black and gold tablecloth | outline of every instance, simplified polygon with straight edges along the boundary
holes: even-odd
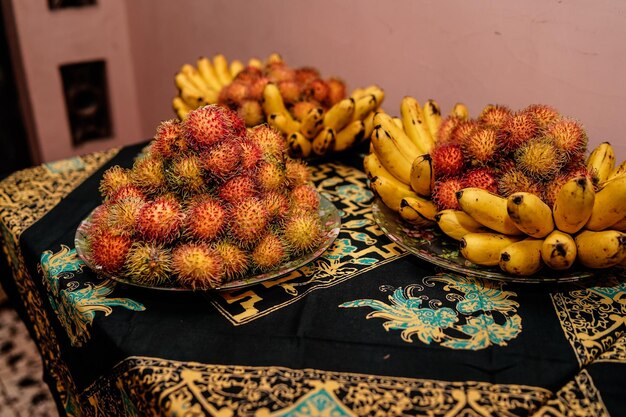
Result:
[[[71,416],[341,416],[364,415],[389,416],[626,416],[626,278],[623,273],[608,273],[596,279],[567,284],[517,284],[473,278],[440,270],[410,255],[389,240],[373,222],[370,206],[372,199],[357,158],[311,164],[317,189],[333,202],[342,214],[342,229],[333,246],[316,261],[285,276],[239,290],[227,292],[166,292],[134,288],[97,276],[78,258],[73,243],[77,225],[100,201],[97,189],[103,171],[114,164],[130,167],[142,144],[56,162],[17,172],[0,183],[0,215],[4,254],[12,272],[3,274],[3,286],[19,307],[38,345],[44,361],[46,379],[55,395],[61,412]]]

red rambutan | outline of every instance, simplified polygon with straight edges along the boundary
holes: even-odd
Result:
[[[236,205],[240,201],[255,196],[258,192],[255,181],[250,176],[244,175],[239,175],[228,180],[218,188],[218,194],[221,199],[232,205]]]
[[[127,254],[131,246],[132,242],[128,236],[120,234],[112,230],[103,230],[90,238],[90,243],[91,255],[96,266],[100,267],[106,273],[116,273],[120,271],[124,265]]]
[[[271,219],[281,219],[285,217],[288,213],[290,208],[289,201],[288,197],[284,194],[280,192],[276,191],[269,191],[263,195],[261,199]]]
[[[311,82],[310,87],[312,98],[321,103],[326,101],[330,92],[330,88],[326,82],[320,79],[318,79]]]
[[[528,192],[539,195],[540,193],[540,188],[539,183],[535,181],[518,168],[513,167],[503,172],[498,180],[498,194],[507,197],[516,192]]]
[[[171,251],[163,246],[158,244],[142,242],[134,242],[127,255],[125,263],[125,272],[133,281],[141,284],[153,286],[158,285],[162,285],[170,279],[172,270]]]
[[[239,172],[240,162],[242,147],[239,139],[229,139],[212,147],[209,151],[204,153],[202,157],[202,163],[208,174],[209,174],[215,177],[225,179]]]
[[[278,88],[284,102],[288,104],[293,104],[300,100],[301,91],[299,85],[296,81],[280,81],[277,85]]]
[[[549,106],[545,105],[538,104],[534,104],[528,106],[521,112],[532,116],[535,120],[539,127],[542,129],[559,120],[561,116],[557,110]]]
[[[500,145],[507,153],[515,150],[535,137],[539,132],[539,127],[534,117],[527,113],[521,112],[510,117],[505,121],[498,133],[498,138],[500,142]]]
[[[157,128],[152,147],[152,151],[165,158],[170,158],[178,154],[184,153],[187,151],[188,147],[183,135],[181,124],[176,118],[162,122]]]
[[[302,185],[308,183],[311,179],[311,173],[307,165],[303,162],[299,160],[289,159],[285,162],[286,172],[286,177],[288,181],[290,186],[295,186]]]
[[[152,156],[144,156],[136,160],[131,171],[131,177],[132,183],[144,192],[148,194],[154,194],[159,192],[166,188],[166,181],[164,171],[163,160],[164,159]]]
[[[183,196],[188,196],[200,193],[206,191],[206,186],[203,174],[202,163],[198,157],[193,155],[176,158],[172,160],[167,171],[166,178],[171,190],[172,190]]]
[[[453,142],[463,145],[468,138],[479,128],[479,123],[475,120],[469,119],[467,120],[461,120],[457,122],[451,133],[451,138]]]
[[[303,84],[309,84],[315,80],[320,78],[320,74],[318,70],[314,68],[310,67],[303,67],[295,69],[295,78],[298,83]]]
[[[208,105],[191,111],[183,123],[184,130],[188,140],[193,147],[198,151],[202,151],[219,142],[228,138],[241,134],[242,127],[245,132],[245,127],[242,120],[232,111],[226,108],[215,105]]]
[[[485,127],[476,129],[467,136],[461,146],[466,159],[473,165],[483,165],[493,160],[496,154],[497,146],[497,133],[495,129]]]
[[[320,202],[320,198],[318,193],[316,189],[313,185],[309,184],[303,184],[293,188],[290,194],[291,206],[300,208],[306,210],[316,212],[319,208]]]
[[[173,198],[166,196],[164,197],[158,197],[154,200],[146,203],[142,206],[137,219],[136,227],[138,234],[146,240],[161,243],[166,243],[171,242],[179,237],[184,220],[184,215],[180,203]]]
[[[472,187],[484,189],[496,194],[498,187],[498,183],[495,175],[492,169],[484,167],[470,170],[462,177],[461,181],[464,188],[468,188]]]
[[[260,101],[263,99],[263,94],[265,87],[269,82],[269,79],[266,77],[262,77],[252,82],[249,88],[249,97],[251,100]]]
[[[328,106],[332,106],[346,97],[346,87],[345,83],[341,80],[336,78],[329,78],[326,82],[329,89],[328,98],[327,97]]]
[[[460,207],[456,197],[456,192],[464,188],[463,182],[458,178],[450,178],[436,181],[432,194],[432,199],[439,210],[450,209],[460,210]]]
[[[284,244],[278,236],[270,232],[261,238],[252,252],[252,259],[257,268],[263,271],[271,270],[279,266],[284,260],[288,258],[288,254]]]
[[[501,105],[495,105],[489,104],[483,108],[478,118],[479,122],[491,127],[498,129],[502,126],[507,119],[512,115],[512,111],[508,107]]]
[[[455,129],[461,120],[457,117],[450,116],[444,119],[441,124],[437,132],[437,136],[436,141],[438,145],[442,145],[454,142],[452,134]]]
[[[556,146],[570,158],[574,157],[582,158],[586,152],[588,139],[585,131],[581,124],[575,120],[567,118],[564,118],[555,122],[546,128],[545,135],[551,139]]]
[[[240,143],[240,159],[241,167],[244,171],[248,171],[254,169],[262,158],[263,153],[261,148],[253,140],[249,138],[244,138]]]
[[[279,162],[274,162],[264,161],[259,166],[256,173],[256,178],[261,190],[264,191],[277,190],[284,187],[286,182],[286,173],[284,164]]]
[[[108,203],[111,203],[131,198],[136,199],[145,200],[145,194],[137,187],[133,185],[127,185],[120,188],[109,198]]]
[[[233,238],[244,245],[247,245],[258,240],[264,233],[269,221],[269,215],[263,203],[258,198],[247,198],[240,201],[237,205],[232,207],[230,211],[230,220],[231,218],[230,230]]]
[[[207,195],[201,195],[191,200],[187,208],[186,214],[186,232],[193,238],[205,241],[211,241],[217,238],[225,229],[227,221],[227,211],[221,203],[216,199],[212,198]]]
[[[265,121],[265,116],[261,104],[255,100],[248,99],[241,102],[239,107],[237,111],[238,116],[242,119],[247,127],[252,127],[261,124]]]
[[[453,176],[457,174],[462,170],[464,163],[464,155],[460,145],[451,143],[448,144],[436,145],[431,154],[435,174],[438,179],[445,176]]]
[[[263,154],[267,156],[282,159],[284,152],[286,151],[287,145],[285,138],[276,130],[266,125],[260,125],[251,129],[249,133],[251,140],[259,146]]]

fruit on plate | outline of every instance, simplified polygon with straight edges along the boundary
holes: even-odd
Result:
[[[171,104],[180,120],[184,120],[192,109],[208,104],[218,104],[234,111],[243,119],[247,128],[266,123],[282,133],[287,140],[289,153],[292,157],[303,158],[325,155],[329,153],[346,151],[369,137],[372,127],[373,114],[380,106],[384,97],[384,91],[376,85],[356,89],[348,97],[345,83],[337,77],[323,78],[318,70],[312,67],[291,68],[278,54],[273,53],[264,62],[253,58],[245,65],[236,59],[228,63],[224,56],[219,54],[210,59],[201,56],[195,65],[185,64],[175,76],[175,83],[179,91]]]
[[[413,97],[404,97],[400,107],[400,124],[391,116],[377,111],[375,115],[369,155],[364,158],[364,168],[370,180],[370,186],[385,205],[397,212],[404,221],[418,227],[431,226],[435,221],[443,233],[460,242],[460,253],[474,264],[499,267],[506,273],[519,276],[536,274],[543,266],[560,271],[568,269],[577,263],[588,268],[607,268],[626,262],[626,161],[616,166],[614,150],[608,141],[601,143],[587,156],[587,134],[580,123],[545,105],[531,105],[517,112],[501,105],[487,105],[474,120],[464,105],[458,102],[447,117],[441,118],[437,102],[430,100],[422,107]]]
[[[305,163],[286,156],[287,145],[284,136],[267,125],[246,129],[243,120],[234,112],[218,105],[208,105],[191,111],[183,121],[169,120],[161,123],[147,149],[134,162],[132,168],[113,167],[104,172],[100,185],[103,202],[93,213],[87,228],[86,242],[94,264],[101,272],[122,276],[135,283],[152,286],[171,286],[202,290],[209,289],[239,278],[275,269],[290,258],[310,252],[320,243],[323,231],[318,211],[320,200]]]

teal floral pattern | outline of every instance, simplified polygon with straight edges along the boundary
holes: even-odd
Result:
[[[75,249],[71,249],[65,245],[61,245],[61,250],[55,253],[48,251],[43,252],[40,259],[39,269],[43,276],[51,306],[67,333],[73,346],[82,346],[89,338],[89,328],[95,317],[96,312],[100,311],[107,315],[112,313],[112,307],[119,306],[132,310],[139,311],[146,310],[142,304],[126,298],[106,298],[115,290],[116,282],[110,279],[100,280],[96,283],[88,282],[81,284],[78,280],[74,280],[75,274],[82,271],[85,265],[83,261],[77,256]]]
[[[401,330],[401,339],[411,344],[416,336],[420,342],[427,344],[436,343],[452,349],[475,350],[483,349],[493,345],[505,345],[520,334],[522,329],[521,319],[517,312],[518,303],[510,299],[517,294],[502,289],[505,284],[500,282],[449,274],[441,274],[424,278],[421,284],[413,284],[403,288],[381,287],[381,292],[392,291],[388,298],[389,303],[374,299],[360,299],[340,304],[341,308],[368,307],[374,309],[365,318],[382,318],[386,320],[382,325],[385,330]],[[422,292],[427,287],[433,287],[440,284],[445,294],[445,301],[430,298]]]

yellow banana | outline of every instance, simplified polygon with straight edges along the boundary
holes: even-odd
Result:
[[[183,101],[181,97],[175,97],[172,102],[172,106],[173,108],[180,120],[184,120],[192,109]]]
[[[363,161],[364,166],[364,170],[370,181],[370,186],[374,192],[378,195],[386,206],[395,211],[399,212],[402,199],[406,197],[411,197],[415,195],[407,184],[402,183],[386,170],[376,154],[371,153],[366,155]]]
[[[412,205],[407,202],[407,198],[403,198],[400,204],[399,212],[399,216],[409,223],[421,227],[426,227],[430,226],[434,224],[431,220],[427,219],[418,211]]]
[[[413,143],[417,146],[421,154],[426,154],[431,152],[435,142],[432,137],[419,102],[414,98],[406,95],[401,101],[401,105],[400,109],[404,130]]]
[[[507,199],[483,189],[471,187],[460,190],[456,194],[457,199],[462,210],[483,225],[495,231],[508,235],[518,235],[523,233],[516,226],[509,216],[507,210]]]
[[[213,57],[213,66],[218,79],[222,85],[226,85],[232,82],[232,77],[229,69],[227,60],[223,54],[218,54]]]
[[[263,69],[264,66],[261,60],[257,58],[252,58],[248,61],[247,65],[251,67],[259,69]]]
[[[289,152],[292,157],[299,158],[307,158],[311,153],[312,149],[312,145],[310,141],[306,138],[299,132],[294,132],[287,137],[287,141]]]
[[[203,91],[196,87],[187,76],[185,73],[180,72],[175,75],[175,83],[180,92],[185,91],[191,94],[198,96],[202,96]]]
[[[355,101],[354,111],[352,116],[352,120],[362,120],[370,113],[376,110],[378,106],[375,96],[373,94],[369,94],[353,100]]]
[[[565,270],[571,267],[577,256],[577,251],[576,244],[571,235],[554,229],[544,240],[541,250],[541,255],[544,262],[549,268],[556,270]]]
[[[376,100],[377,105],[375,106],[378,108],[380,107],[384,99],[385,95],[384,90],[382,90],[379,86],[375,85],[372,85],[364,89],[364,94],[369,94],[373,95]]]
[[[528,235],[537,238],[542,238],[548,235],[555,228],[551,208],[540,199],[537,195],[526,192],[518,192],[510,195],[507,199],[507,211],[510,218],[515,223],[516,227]]]
[[[441,124],[442,120],[440,107],[436,101],[430,98],[424,105],[424,109],[423,111],[425,120],[426,120],[431,137],[435,138],[437,137],[437,133]]]
[[[410,184],[412,189],[419,195],[423,197],[429,197],[434,186],[434,174],[432,160],[430,154],[425,154],[417,156],[413,161],[410,174]]]
[[[622,220],[626,215],[626,175],[622,175],[605,183],[604,187],[595,194],[595,198],[590,216],[585,226],[588,230],[598,231],[603,230]]]
[[[610,226],[612,230],[616,230],[624,232],[626,232],[626,216],[625,218]]]
[[[543,239],[538,239],[530,237],[518,242],[513,243],[502,250],[500,254],[499,266],[503,271],[512,275],[525,276],[533,275],[541,269],[543,265],[541,254],[541,250],[543,243]]]
[[[394,118],[387,114],[382,112],[377,112],[374,116],[374,124],[375,128],[379,126],[383,128],[392,138],[392,139],[401,153],[411,162],[419,155],[422,153],[418,147],[412,141],[403,130],[402,126],[398,126],[394,120]]]
[[[186,64],[181,67],[181,72],[187,77],[191,84],[195,86],[200,93],[204,93],[208,89],[210,89],[210,87],[205,81],[200,74],[196,68],[189,64]]]
[[[371,112],[363,118],[364,128],[364,135],[362,140],[364,141],[370,138],[372,133],[374,129],[374,118],[375,112],[373,111]]]
[[[287,115],[283,113],[271,113],[267,119],[269,125],[274,128],[287,135],[289,135],[300,130],[300,123],[292,119]]]
[[[210,60],[206,57],[202,57],[198,59],[197,64],[198,70],[201,76],[204,80],[207,85],[212,89],[219,92],[223,86],[220,82]]]
[[[307,139],[311,139],[315,137],[323,127],[323,118],[324,112],[322,107],[317,107],[309,110],[303,119],[301,123],[301,132]]]
[[[577,177],[567,181],[558,192],[553,207],[553,215],[555,226],[560,230],[571,234],[575,233],[582,228],[589,219],[591,215],[596,195],[591,181],[586,177]]]
[[[469,111],[466,105],[462,103],[458,102],[454,106],[451,112],[451,116],[457,117],[461,120],[465,120],[469,119]]]
[[[349,97],[353,98],[355,101],[367,95],[365,88],[355,88],[351,93]]]
[[[403,129],[403,127],[402,120],[400,118],[396,117],[392,117],[392,120],[399,129]]]
[[[420,197],[413,192],[413,195],[409,196],[403,198],[401,205],[408,205],[422,217],[426,220],[435,221],[435,218],[438,212],[436,205],[430,200]]]
[[[587,168],[593,177],[596,183],[600,184],[607,180],[614,168],[615,164],[615,153],[613,148],[609,142],[603,142],[592,151],[587,160]]]
[[[626,160],[614,169],[609,177],[609,179],[616,178],[614,177],[620,176],[626,174]]]
[[[392,137],[386,130],[379,126],[374,129],[374,130],[371,136],[371,143],[377,156],[388,171],[396,178],[408,185],[410,182],[411,162],[402,154]]]
[[[354,120],[341,130],[335,134],[335,140],[333,150],[336,152],[340,152],[349,149],[355,143],[359,142],[361,138],[364,133],[364,123],[360,120]]]
[[[326,154],[328,150],[333,148],[335,139],[335,132],[332,128],[324,127],[315,137],[312,142],[312,149],[315,154],[322,156]]]
[[[352,119],[352,115],[355,108],[355,101],[351,98],[346,98],[338,102],[329,109],[324,116],[323,123],[324,126],[338,131],[344,128]]]
[[[435,216],[435,220],[442,231],[448,236],[456,240],[460,240],[465,235],[469,233],[481,233],[488,232],[491,230],[476,221],[471,216],[460,210],[446,209],[438,212]]]
[[[284,62],[282,56],[279,54],[275,52],[273,53],[271,53],[266,60],[267,64],[273,64],[282,63]]]
[[[243,63],[239,60],[235,59],[236,60],[232,60],[229,66],[229,70],[231,75],[231,78],[234,79],[245,67]]]
[[[189,89],[184,89],[180,91],[180,96],[190,108],[195,109],[201,106],[212,103],[203,97],[205,96],[199,96],[195,90]]]
[[[477,265],[492,266],[498,265],[500,260],[500,252],[508,246],[520,240],[522,238],[513,236],[496,233],[468,233],[461,238],[460,245],[460,252],[469,261]]]
[[[585,266],[591,268],[607,268],[619,264],[626,256],[626,233],[613,230],[597,231],[584,230],[575,237],[576,247],[577,245],[578,260]]]
[[[288,118],[290,122],[296,122],[291,115],[285,106],[285,105],[279,90],[276,84],[272,83],[268,83],[264,88],[263,93],[263,101],[262,106],[264,111],[266,115],[275,114],[284,114],[286,118]]]

